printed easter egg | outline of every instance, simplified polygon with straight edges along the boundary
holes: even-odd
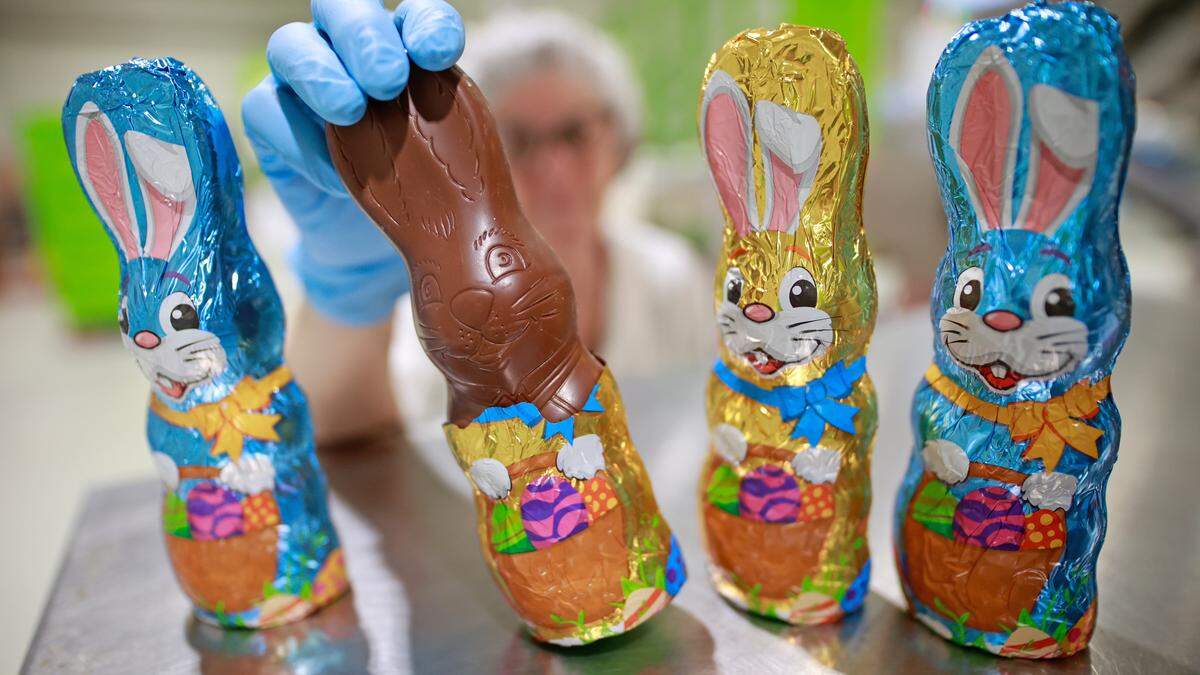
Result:
[[[611,483],[602,474],[598,474],[585,482],[582,489],[583,498],[586,506],[590,522],[594,522],[607,513],[618,506],[619,502]]]
[[[629,630],[654,615],[666,605],[670,596],[660,588],[654,587],[635,589],[626,599],[623,612],[623,625],[625,630]]]
[[[1030,626],[1020,626],[1010,634],[1000,652],[1003,656],[1015,656],[1033,659],[1052,658],[1061,654],[1060,644],[1053,637],[1038,629]]]
[[[276,526],[280,523],[280,512],[272,491],[264,491],[248,496],[243,502],[243,507],[246,531],[249,532]]]
[[[1068,632],[1065,637],[1064,651],[1068,654],[1072,654],[1086,647],[1095,627],[1096,607],[1096,601],[1093,600],[1088,609]]]
[[[1025,519],[1020,500],[1005,488],[994,486],[987,486],[967,493],[956,508],[954,519],[954,534],[956,541],[986,548],[1005,550],[1019,550],[1023,538]]]
[[[1066,539],[1066,528],[1064,514],[1060,511],[1054,511],[1046,509],[1041,509],[1034,512],[1025,518],[1025,531],[1021,545],[1021,549],[1050,549],[1064,547]]]
[[[492,534],[491,538],[493,546],[497,552],[508,555],[528,552],[536,550],[530,542],[523,525],[520,513],[503,502],[499,502],[494,505],[491,518],[492,524]]]
[[[586,529],[588,525],[587,510],[583,498],[566,479],[544,476],[526,485],[521,501],[521,516],[524,529],[532,545],[540,550],[566,539]]]
[[[666,565],[665,576],[665,584],[667,593],[672,596],[678,593],[687,578],[686,566],[678,543],[673,533],[670,540],[670,549]]]
[[[818,624],[833,621],[842,616],[842,611],[836,599],[822,593],[814,591],[807,591],[799,594],[787,608],[781,608],[780,612],[785,620],[800,624]]]
[[[313,609],[312,603],[298,596],[283,593],[273,595],[262,602],[259,606],[259,627],[266,628],[298,620],[312,613]]]
[[[243,535],[245,531],[243,508],[236,494],[210,481],[206,481],[198,484],[189,491],[187,501],[188,522],[193,540],[218,540]]]
[[[321,568],[314,579],[312,589],[312,601],[319,605],[323,605],[342,594],[348,587],[347,575],[343,550],[339,548],[329,554]]]
[[[168,492],[164,494],[163,511],[163,526],[166,533],[179,538],[191,538],[188,519],[187,503],[174,492]]]
[[[739,513],[743,518],[771,523],[788,523],[795,522],[800,514],[801,498],[800,488],[794,476],[777,466],[771,465],[763,465],[751,471],[742,479],[739,490]]]
[[[733,515],[739,515],[738,501],[740,486],[740,479],[732,468],[726,464],[721,464],[714,469],[705,491],[706,498],[710,504]]]
[[[912,517],[928,529],[947,538],[954,538],[953,522],[955,514],[959,501],[942,481],[929,481],[921,491],[913,502]]]
[[[832,485],[823,483],[824,484],[810,484],[803,490],[802,503],[798,518],[802,522],[809,522],[834,517],[834,497]]]

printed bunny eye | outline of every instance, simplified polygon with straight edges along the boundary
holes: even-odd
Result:
[[[516,248],[506,245],[494,245],[487,252],[486,264],[487,270],[493,282],[497,281],[511,273],[526,269],[527,265],[520,253]]]
[[[1032,294],[1030,310],[1034,316],[1051,317],[1073,317],[1076,307],[1069,278],[1062,274],[1050,274],[1039,281]]]
[[[118,312],[118,323],[122,334],[128,335],[130,327],[127,305],[127,300],[122,298]]]
[[[730,268],[727,272],[725,278],[724,287],[725,299],[732,304],[737,305],[741,298],[744,284],[744,280],[741,272],[736,268]]]
[[[160,325],[167,331],[172,332],[199,328],[199,318],[192,300],[189,296],[181,292],[176,292],[168,296],[160,305],[159,316]]]
[[[955,306],[965,310],[972,311],[978,307],[982,299],[983,287],[983,270],[978,267],[972,267],[963,271],[959,276],[956,286],[954,297]]]
[[[442,300],[440,285],[435,277],[431,274],[426,274],[420,281],[418,297],[421,305],[441,302]]]
[[[789,271],[784,277],[780,285],[780,307],[784,309],[790,308],[815,307],[818,301],[818,291],[814,279],[809,271],[801,267],[796,267]]]

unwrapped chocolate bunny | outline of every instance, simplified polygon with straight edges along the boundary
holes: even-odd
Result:
[[[123,343],[153,386],[147,432],[155,463],[164,483],[163,527],[168,553],[178,579],[202,620],[228,627],[267,627],[298,620],[340,597],[348,587],[342,551],[327,510],[325,480],[317,461],[306,399],[283,361],[284,315],[272,280],[248,235],[243,215],[241,169],[224,118],[204,83],[188,68],[174,59],[135,60],[78,77],[61,115],[68,151],[82,187],[116,247],[121,271],[119,322]]]
[[[662,609],[685,581],[681,554],[657,508],[648,478],[628,432],[619,393],[610,372],[583,345],[577,333],[574,296],[565,269],[520,211],[495,122],[480,91],[458,68],[433,73],[414,67],[406,92],[394,101],[371,101],[363,120],[349,127],[326,126],[332,159],[350,193],[396,245],[410,268],[415,323],[426,354],[446,378],[450,394],[446,434],[456,458],[475,486],[482,552],[506,596],[537,639],[566,645],[581,644],[629,630]]]

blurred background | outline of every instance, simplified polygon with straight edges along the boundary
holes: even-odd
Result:
[[[0,490],[0,586],[6,605],[0,615],[0,673],[18,667],[84,494],[94,484],[153,475],[142,427],[148,386],[121,345],[115,323],[117,268],[111,246],[83,197],[65,157],[58,110],[76,75],[136,56],[175,55],[205,78],[228,116],[246,170],[248,223],[289,306],[296,304],[298,285],[282,261],[290,225],[256,167],[241,130],[240,97],[267,73],[263,49],[271,32],[284,22],[309,19],[304,0],[211,1],[111,0],[107,2],[0,0],[0,434],[7,477]],[[739,3],[716,0],[569,0],[553,5],[585,20],[611,36],[631,61],[643,95],[642,141],[608,194],[606,211],[675,232],[709,271],[720,240],[720,214],[696,141],[695,118],[699,85],[708,56],[729,37],[745,28],[785,21],[830,27],[842,33],[865,76],[871,109],[871,154],[864,215],[879,277],[881,324],[920,314],[946,235],[923,132],[925,92],[933,65],[946,41],[968,19],[1004,12],[1010,4],[975,0],[751,0]],[[1200,246],[1200,59],[1200,3],[1192,0],[1119,0],[1100,3],[1119,16],[1138,81],[1138,126],[1121,225],[1136,298],[1193,310]],[[470,43],[472,26],[506,3],[460,0]]]

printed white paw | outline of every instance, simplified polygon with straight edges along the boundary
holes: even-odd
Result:
[[[1022,486],[1024,499],[1035,507],[1052,510],[1059,509],[1068,510],[1072,503],[1077,484],[1077,478],[1068,474],[1056,472],[1035,473],[1025,480]]]
[[[176,464],[170,457],[163,453],[159,452],[152,452],[151,455],[156,470],[161,480],[168,491],[173,491],[178,487],[179,481],[179,472]]]
[[[250,495],[274,489],[275,477],[275,469],[269,456],[262,454],[254,454],[245,453],[236,461],[231,461],[222,468],[218,479],[226,485],[237,491]]]
[[[563,474],[571,478],[585,480],[594,477],[597,471],[605,469],[605,462],[603,454],[603,447],[599,438],[595,433],[575,438],[573,443],[569,443],[559,450],[556,461],[557,467]]]
[[[747,441],[743,433],[735,427],[729,424],[720,424],[710,430],[710,438],[714,451],[731,464],[735,465],[739,464],[744,460],[747,453]]]
[[[511,489],[511,480],[504,464],[494,458],[486,458],[475,461],[468,470],[471,479],[479,490],[493,500],[500,500],[507,497]]]
[[[839,452],[819,446],[812,446],[793,457],[791,464],[797,475],[813,484],[831,483],[835,481],[840,470],[841,456]]]
[[[953,484],[960,482],[966,478],[968,472],[970,461],[965,451],[957,444],[944,439],[937,439],[926,442],[922,451],[922,456],[928,469],[933,472],[936,477],[946,483]]]

